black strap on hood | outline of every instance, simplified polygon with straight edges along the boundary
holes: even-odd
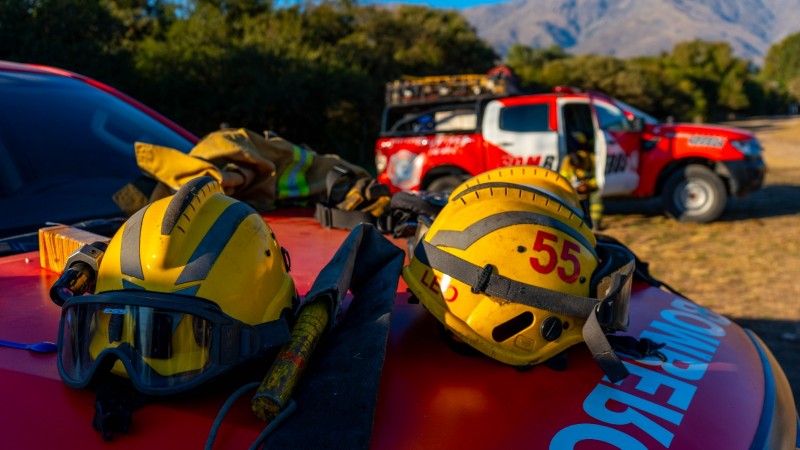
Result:
[[[148,400],[148,396],[137,391],[128,380],[108,377],[108,381],[96,390],[95,413],[92,424],[94,429],[100,432],[104,441],[111,441],[115,432],[127,433],[131,427],[133,411],[144,405]]]

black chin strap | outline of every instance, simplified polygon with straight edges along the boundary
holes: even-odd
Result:
[[[620,359],[610,343],[607,336],[600,325],[597,317],[597,311],[589,315],[582,329],[582,335],[587,346],[590,350],[595,360],[612,383],[615,383],[622,380],[628,376],[629,372]]]
[[[95,413],[92,424],[94,429],[100,432],[104,441],[111,441],[115,432],[126,433],[130,429],[133,411],[144,405],[149,397],[137,391],[128,380],[118,379],[109,376],[109,380],[96,390]]]

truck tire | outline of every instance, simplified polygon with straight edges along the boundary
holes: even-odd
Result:
[[[463,182],[465,178],[455,175],[447,175],[435,179],[429,184],[426,190],[428,191],[445,192],[451,192]]]
[[[680,221],[702,223],[707,223],[715,220],[720,217],[725,208],[727,199],[727,191],[721,178],[708,167],[696,164],[691,164],[676,171],[668,177],[664,185],[662,196],[662,205],[665,212],[668,216]]]

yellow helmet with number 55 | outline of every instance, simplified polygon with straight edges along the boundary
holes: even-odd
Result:
[[[611,379],[621,379],[628,373],[610,347],[605,333],[626,329],[628,321],[628,303],[635,258],[625,247],[598,242],[586,223],[579,199],[569,182],[555,172],[535,166],[518,166],[492,170],[466,181],[455,190],[425,235],[416,245],[409,265],[404,268],[403,277],[413,293],[450,333],[481,352],[501,362],[516,366],[528,366],[543,362],[584,340]]]

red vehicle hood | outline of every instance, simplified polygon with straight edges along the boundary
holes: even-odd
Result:
[[[524,372],[483,357],[465,357],[450,350],[438,333],[435,319],[419,304],[410,304],[402,279],[396,293],[370,446],[375,449],[448,448],[595,448],[746,449],[760,433],[761,418],[771,381],[765,377],[764,354],[751,335],[732,322],[682,298],[643,284],[636,285],[631,304],[631,322],[628,334],[665,343],[666,361],[624,359],[632,375],[616,385],[608,382],[584,345],[569,350],[566,370],[558,371],[542,366]],[[0,348],[0,395],[6,402],[0,413],[0,430],[9,449],[63,447],[67,436],[70,448],[108,448],[92,425],[94,392],[68,388],[59,380],[55,354],[36,354],[17,349]],[[0,338],[22,342],[53,341],[57,337],[60,309],[51,302],[47,292],[57,276],[40,268],[36,252],[0,259]],[[216,415],[227,396],[238,386],[227,391],[150,403],[136,412],[132,432],[115,438],[114,448],[202,448]],[[348,233],[322,228],[310,217],[270,217],[266,219],[292,258],[292,273],[300,293],[308,292],[314,279]],[[247,448],[265,427],[251,415],[247,402],[238,402],[228,416],[215,444],[219,448]]]
[[[660,136],[669,138],[674,137],[679,134],[714,136],[722,137],[731,140],[737,140],[750,139],[754,138],[754,134],[746,130],[728,126],[709,124],[677,123],[673,124],[660,124],[652,127],[652,133]]]

